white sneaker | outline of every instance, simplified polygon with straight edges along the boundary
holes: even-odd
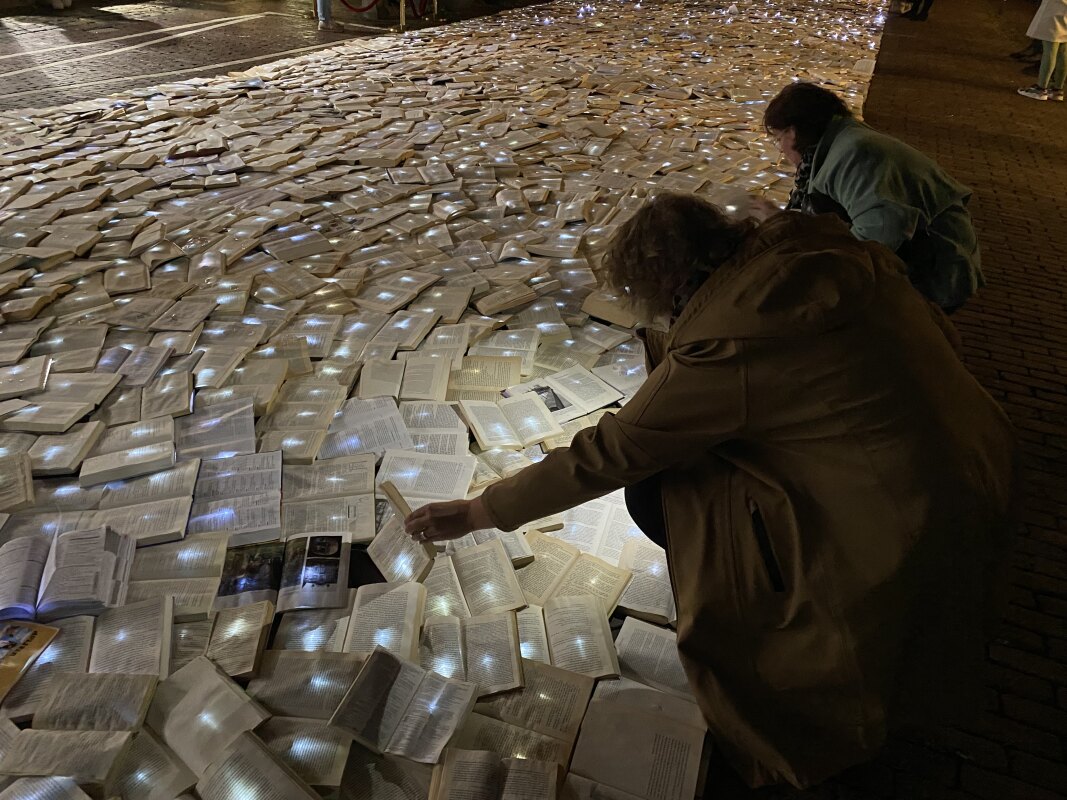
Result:
[[[1050,92],[1036,85],[1030,87],[1017,89],[1018,94],[1036,100],[1045,101],[1050,99]]]
[[[1049,100],[1060,102],[1064,102],[1065,98],[1065,92],[1062,90],[1054,90],[1050,92]]]
[[[344,26],[340,23],[332,21],[328,21],[320,20],[318,23],[318,30],[323,31],[340,32],[344,32]]]

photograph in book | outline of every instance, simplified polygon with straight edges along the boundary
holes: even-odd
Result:
[[[286,540],[280,590],[278,594],[278,609],[282,612],[307,608],[336,607],[345,605],[348,597],[348,579],[351,547],[345,535],[302,534]]]
[[[277,601],[283,577],[282,572],[285,561],[286,545],[280,541],[227,548],[216,600],[214,604],[215,610],[265,600]]]
[[[57,628],[24,621],[0,622],[0,700],[4,699],[19,680],[20,676],[28,670],[46,649],[59,632]]]

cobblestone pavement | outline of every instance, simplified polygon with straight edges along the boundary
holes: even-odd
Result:
[[[373,14],[354,15],[334,0],[335,19],[366,26],[348,33],[320,32],[311,16],[314,0],[219,0],[215,2],[168,0],[146,3],[75,2],[73,9],[55,12],[31,3],[0,14],[0,73],[7,77],[0,89],[0,109],[50,106],[104,96],[130,88],[222,73],[276,60],[298,50],[311,51],[352,37],[386,31],[399,15],[396,0],[383,0],[380,20]],[[520,4],[519,0],[465,1],[460,15],[444,0],[440,1],[442,19],[468,17]],[[421,25],[409,13],[410,28]]]
[[[1063,209],[1067,194],[1067,106],[1019,98],[1014,89],[1034,83],[1007,54],[1025,46],[1025,32],[1036,3],[1014,0],[938,0],[926,24],[896,18],[889,20],[865,111],[868,122],[926,151],[975,192],[972,209],[979,231],[988,286],[954,320],[964,338],[966,363],[1011,416],[1022,440],[1026,457],[1025,524],[1014,555],[1011,600],[997,639],[989,649],[988,690],[979,720],[964,728],[935,731],[893,741],[881,759],[809,792],[737,792],[739,797],[932,800],[1053,800],[1067,797],[1067,483],[1067,230]]]

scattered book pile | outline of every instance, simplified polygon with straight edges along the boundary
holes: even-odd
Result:
[[[289,800],[327,796],[356,800],[616,798],[690,799],[698,789],[705,728],[675,651],[673,600],[664,552],[639,533],[616,493],[509,533],[486,529],[434,548],[407,538],[398,507],[471,496],[539,460],[629,401],[647,376],[633,309],[599,285],[595,271],[613,234],[647,199],[664,190],[696,193],[734,210],[749,190],[783,201],[790,184],[758,122],[767,98],[795,77],[831,83],[856,106],[863,98],[882,20],[877,7],[785,1],[775,4],[702,7],[696,15],[679,2],[612,7],[610,16],[556,2],[403,37],[359,41],[227,77],[195,80],[62,108],[0,113],[0,662],[35,636],[37,657],[0,681],[0,800],[107,798],[134,800]],[[370,561],[383,580],[361,577]]]

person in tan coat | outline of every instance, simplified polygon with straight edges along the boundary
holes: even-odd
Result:
[[[431,504],[408,516],[406,528],[416,539],[434,541],[489,527],[510,530],[626,486],[630,512],[648,536],[665,543],[676,602],[679,653],[716,743],[748,783],[809,785],[873,756],[894,727],[945,719],[977,702],[977,676],[1001,549],[1009,533],[1016,441],[1003,412],[962,365],[953,349],[948,319],[910,286],[903,263],[880,244],[857,240],[837,217],[779,213],[762,224],[731,222],[715,207],[693,197],[665,194],[648,203],[625,225],[605,259],[608,280],[651,313],[676,317],[666,331],[644,330],[650,377],[629,403],[532,467],[488,487],[478,500]]]

